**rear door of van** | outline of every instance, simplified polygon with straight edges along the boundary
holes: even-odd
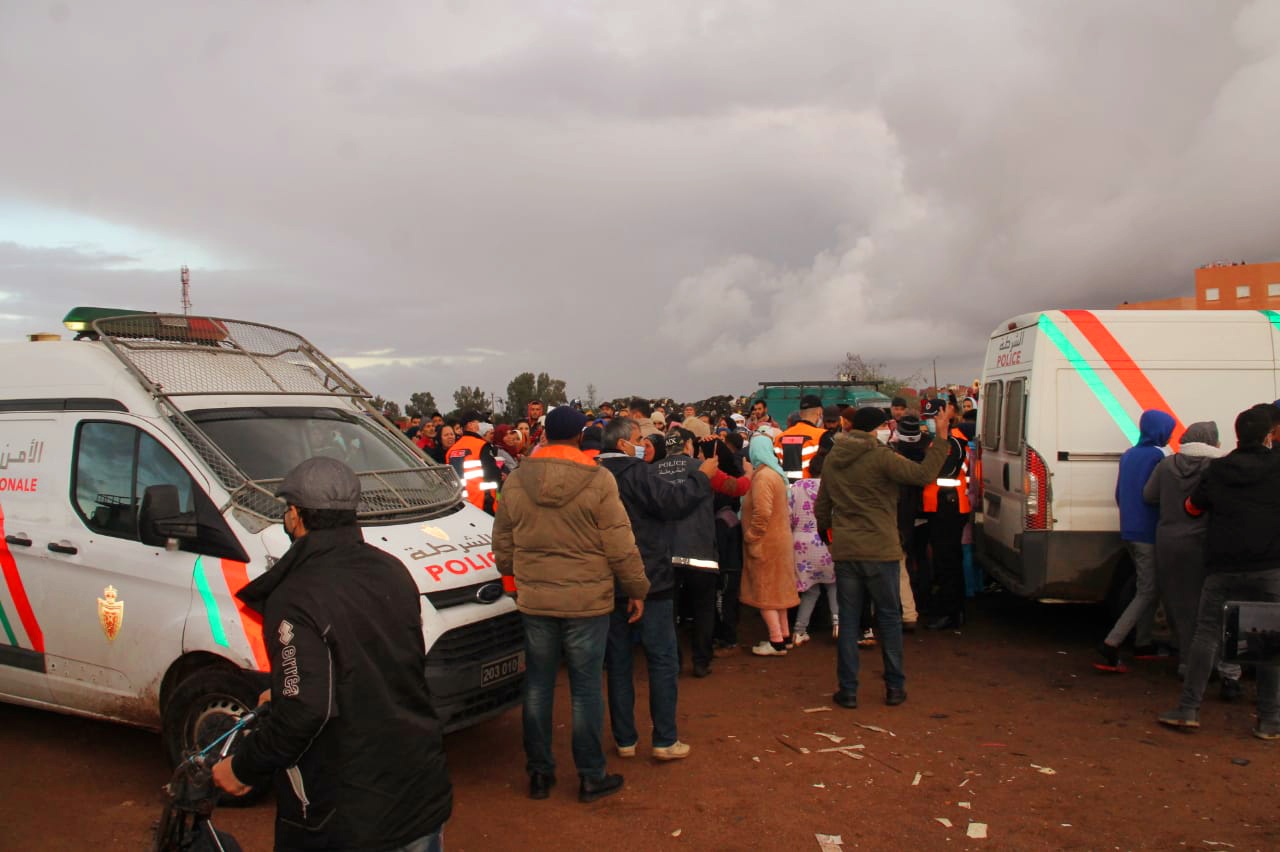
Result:
[[[1029,511],[1028,500],[1027,476],[1029,472],[1025,464],[1026,426],[1031,388],[1033,355],[1036,331],[1035,326],[1014,329],[993,337],[990,341],[979,402],[979,444],[981,451],[981,466],[984,554],[1004,568],[1004,580],[1021,580],[1023,572],[1019,551],[1021,536],[1026,528]]]

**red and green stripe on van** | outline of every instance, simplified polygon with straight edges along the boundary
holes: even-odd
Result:
[[[1089,359],[1049,313],[1042,313],[1038,320],[1038,327],[1070,364],[1131,443],[1136,444],[1140,434],[1138,424],[1112,389],[1093,366],[1100,359],[1141,411],[1153,409],[1164,411],[1174,417],[1176,423],[1170,447],[1176,450],[1185,425],[1174,409],[1111,331],[1091,310],[1066,310],[1058,312],[1065,318],[1067,327],[1077,333],[1097,357]],[[1276,318],[1273,323],[1280,324]]]
[[[3,506],[0,506],[0,568],[8,594],[7,599],[0,595],[0,627],[9,646],[13,648],[22,648],[40,655],[44,654],[44,640],[42,631],[32,608],[14,558],[5,539]],[[26,647],[20,642],[11,614],[16,618],[17,624],[26,635]]]

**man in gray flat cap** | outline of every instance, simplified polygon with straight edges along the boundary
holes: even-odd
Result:
[[[452,795],[442,744],[442,729],[432,708],[425,678],[426,659],[418,589],[406,567],[395,557],[364,542],[357,520],[361,488],[357,475],[339,460],[317,456],[298,465],[283,480],[276,495],[286,503],[283,525],[293,544],[276,565],[243,588],[237,596],[263,616],[263,628],[271,663],[270,712],[234,754],[213,767],[215,784],[237,796],[274,778],[277,806],[275,847],[279,849],[377,849],[392,852],[436,852],[442,848],[441,831],[451,811]]]

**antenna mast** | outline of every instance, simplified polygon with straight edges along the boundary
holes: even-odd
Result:
[[[190,275],[188,266],[184,265],[181,268],[181,296],[182,308],[184,315],[189,315],[192,305],[190,297]]]

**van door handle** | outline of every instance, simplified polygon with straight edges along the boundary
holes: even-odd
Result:
[[[78,547],[64,542],[52,542],[47,545],[48,550],[55,553],[70,555],[74,555],[78,553]]]
[[[29,547],[32,546],[33,541],[29,538],[21,535],[6,534],[5,539],[5,543],[17,546]]]
[[[1010,488],[1010,466],[1008,462],[1003,464],[1002,481],[1004,490],[1008,492]]]

